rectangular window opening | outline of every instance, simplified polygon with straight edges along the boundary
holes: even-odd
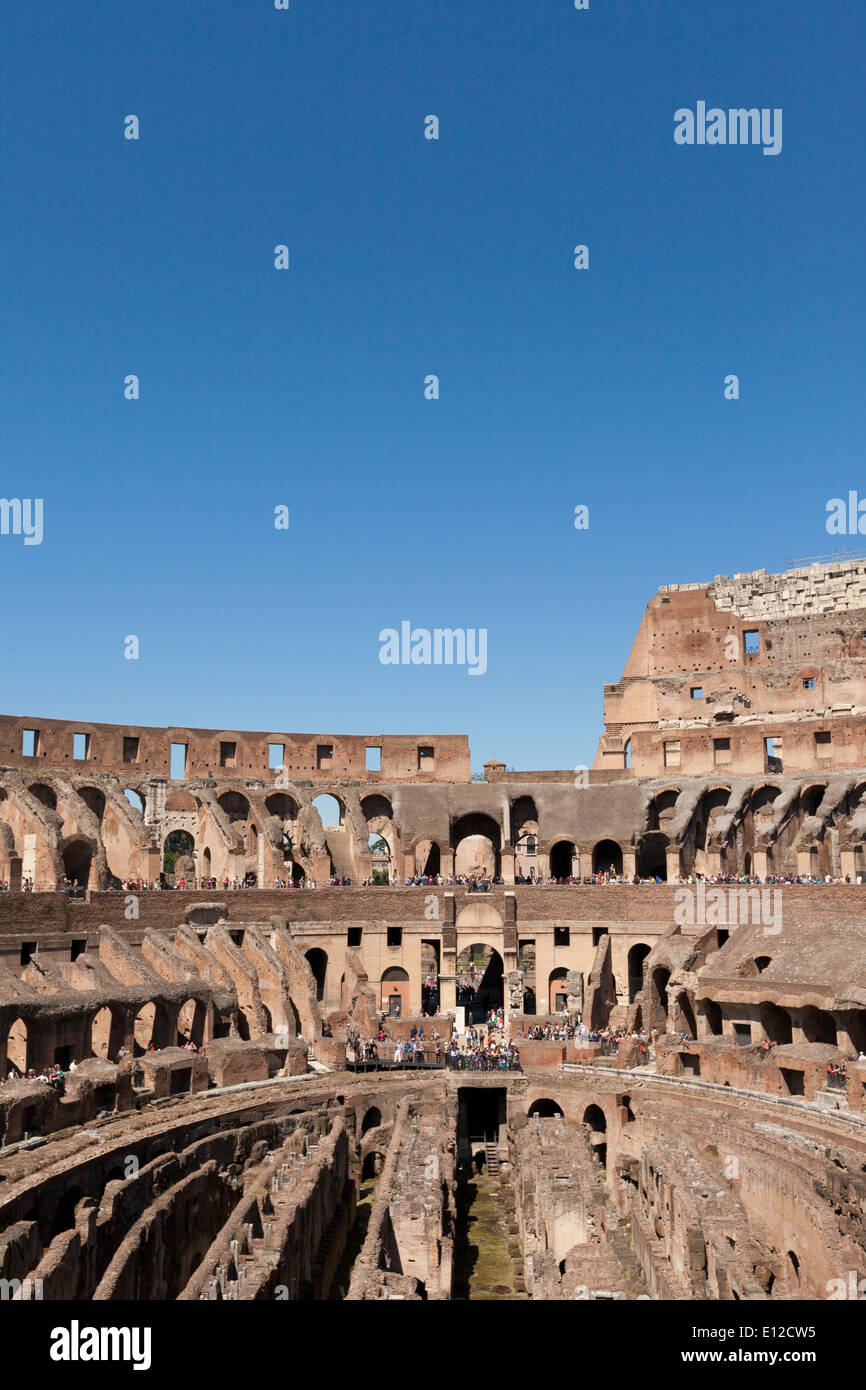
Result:
[[[744,649],[747,654],[752,654],[760,652],[760,634],[758,630],[748,630],[743,632],[744,644]]]
[[[21,943],[20,954],[20,965],[24,966],[29,964],[38,947],[36,941],[26,941]]]
[[[361,946],[362,942],[362,928],[358,927],[351,927],[347,929],[347,946],[351,948],[356,948]]]
[[[570,946],[570,928],[566,927],[554,927],[554,946]]]
[[[381,759],[382,751],[380,746],[367,746],[365,750],[365,770],[369,772],[381,772]]]
[[[285,758],[285,744],[281,743],[269,743],[268,748],[268,767],[272,770],[278,770],[284,766]]]
[[[330,769],[333,757],[333,746],[326,744],[319,744],[317,747],[317,770]]]
[[[765,771],[772,773],[782,773],[782,740],[778,737],[765,737],[764,741],[765,749]]]
[[[124,736],[123,741],[123,751],[122,755],[124,764],[133,764],[138,762],[139,758],[139,750],[140,742],[138,737]]]
[[[387,927],[387,947],[400,947],[402,944],[402,927]]]
[[[73,738],[73,756],[74,760],[81,761],[87,760],[89,753],[90,734],[85,733],[74,733]]]
[[[221,741],[220,746],[220,766],[226,768],[236,768],[237,744],[233,741]]]
[[[804,689],[814,689],[816,683],[814,677],[807,677],[809,678],[804,678],[802,684]]]
[[[717,738],[713,740],[714,756],[714,763],[719,764],[730,762],[731,756],[730,738]]]
[[[188,745],[172,743],[170,747],[170,774],[171,780],[185,780],[186,772]]]
[[[700,686],[690,687],[690,695],[692,700],[702,700],[704,695],[703,688]]]
[[[420,745],[417,750],[418,756],[418,772],[424,772],[433,771],[434,762],[434,747],[429,745]]]
[[[39,730],[22,730],[22,756],[27,757],[34,757],[38,755]]]
[[[73,939],[71,943],[70,952],[70,958],[74,963],[81,955],[85,954],[87,947],[87,940],[86,939]]]
[[[819,757],[829,757],[832,755],[831,738],[831,733],[828,731],[817,731],[814,735],[816,754]]]

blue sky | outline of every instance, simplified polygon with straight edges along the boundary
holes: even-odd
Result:
[[[864,42],[858,6],[751,0],[680,5],[593,0],[583,13],[568,0],[294,1],[286,13],[264,0],[42,6],[7,0],[0,17],[0,154],[2,173],[0,496],[44,499],[43,544],[0,535],[3,630],[0,711],[115,722],[328,732],[468,732],[475,768],[494,753],[518,769],[590,764],[601,727],[603,682],[619,678],[646,602],[662,583],[695,581],[827,552],[826,499],[865,487],[864,453]],[[783,153],[768,158],[756,147],[677,147],[673,111],[697,103],[783,108]],[[380,665],[378,632],[407,618],[416,626],[488,629],[488,671],[482,679],[457,668]],[[572,247],[590,246],[590,270],[573,269]],[[274,270],[273,246],[290,246],[290,270]],[[590,530],[574,531],[574,507],[590,506]],[[140,376],[140,400],[123,399],[126,374]],[[740,376],[740,400],[723,399],[726,374]],[[125,635],[140,637],[140,660],[123,659]],[[138,142],[122,137],[128,113],[142,122]],[[440,400],[424,400],[427,374],[440,376]],[[426,115],[439,116],[440,140],[424,140]],[[273,529],[278,504],[290,507],[290,530]]]

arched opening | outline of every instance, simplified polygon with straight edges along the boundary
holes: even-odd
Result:
[[[91,1026],[91,1052],[93,1056],[107,1060],[115,1060],[122,1043],[122,1020],[106,1005],[95,1014]]]
[[[183,1046],[193,1043],[196,1048],[200,1048],[204,1042],[205,1004],[190,998],[184,1004],[178,1014],[177,1023],[177,1046]]]
[[[556,1116],[563,1117],[563,1112],[560,1106],[553,1100],[549,1098],[541,1098],[533,1102],[528,1112],[529,1117],[551,1118]]]
[[[39,783],[35,783],[28,788],[29,792],[46,807],[52,810],[56,810],[57,802],[56,794],[51,787],[46,784]]]
[[[297,803],[291,796],[283,792],[273,793],[266,798],[265,803],[266,808],[269,813],[285,824],[297,822],[299,811]]]
[[[180,876],[178,861],[182,859],[194,862],[194,852],[195,846],[193,837],[189,832],[182,830],[173,830],[164,840],[163,867],[165,873]]]
[[[381,1125],[382,1121],[382,1115],[380,1110],[375,1106],[371,1106],[364,1115],[361,1128],[361,1133],[364,1134],[370,1130]]]
[[[152,1001],[144,1004],[138,1012],[134,1021],[133,1029],[134,1041],[134,1055],[139,1056],[146,1052],[154,1038],[156,1007]]]
[[[250,804],[246,796],[236,790],[229,790],[218,796],[217,801],[222,810],[230,822],[245,821],[249,820],[250,814]]]
[[[637,852],[636,871],[640,878],[667,881],[667,852],[668,836],[661,831],[651,831],[645,833],[640,839]]]
[[[762,1027],[768,1040],[778,1045],[792,1044],[792,1024],[790,1016],[786,1010],[769,1001],[764,1001],[759,1006],[759,1016]]]
[[[669,1004],[667,988],[670,977],[670,970],[660,966],[654,969],[652,973],[652,1010],[653,1018],[650,1026],[656,1026],[660,1022],[663,1027],[667,1027],[667,1017]]]
[[[457,958],[457,1003],[466,1007],[468,1020],[475,1022],[483,1022],[488,1012],[501,1007],[504,1003],[503,961],[501,955],[490,946],[480,943],[474,943],[462,949]]]
[[[78,789],[78,795],[85,803],[101,824],[104,814],[106,799],[104,793],[98,788],[88,786]]]
[[[92,850],[89,844],[83,841],[74,841],[63,849],[62,857],[65,875],[71,886],[83,889],[88,888],[92,859]]]
[[[7,1045],[7,1069],[13,1067],[23,1076],[28,1069],[28,1030],[25,1021],[21,1018],[17,1018],[12,1024],[9,1031]]]
[[[789,1282],[793,1289],[799,1288],[800,1280],[800,1261],[797,1255],[792,1249],[787,1252],[787,1262]]]
[[[551,972],[549,978],[549,1012],[553,1014],[567,1012],[567,989],[566,985],[567,971],[563,966]]]
[[[464,876],[472,880],[496,878],[500,873],[501,830],[499,824],[490,816],[480,813],[470,813],[453,821],[451,832],[451,845],[455,852],[455,873],[459,876]]]
[[[439,844],[431,840],[425,838],[416,844],[414,852],[414,874],[418,877],[427,876],[428,878],[438,876],[441,872],[441,860]]]
[[[381,981],[381,1007],[390,1017],[399,1018],[407,1016],[409,1012],[409,977],[407,972],[399,967],[391,967],[382,974]]]
[[[616,877],[622,875],[623,860],[621,848],[618,843],[607,838],[597,843],[593,849],[592,860],[593,874],[603,873]]]
[[[371,866],[373,882],[380,887],[389,884],[391,874],[391,851],[388,841],[379,832],[371,832],[368,836],[368,847],[371,858]]]
[[[692,1006],[687,993],[681,990],[676,997],[675,1008],[674,1026],[677,1031],[686,1032],[691,1039],[696,1038],[697,1032],[695,1018]]]
[[[131,808],[137,811],[143,818],[145,807],[145,798],[137,791],[127,788],[123,793]]]
[[[210,879],[212,875],[211,870],[212,861],[210,848],[206,846],[202,853],[202,857],[201,861],[202,867],[202,877],[205,879]]]
[[[372,1150],[365,1155],[362,1166],[362,1181],[367,1181],[377,1178],[381,1173],[384,1162],[384,1157],[382,1153],[378,1151]]]
[[[651,947],[644,943],[637,943],[630,948],[627,958],[628,990],[629,1003],[633,1003],[643,987],[643,969],[646,958],[650,953]]]
[[[325,992],[328,958],[326,952],[320,948],[312,948],[306,952],[306,958],[309,964],[315,980],[317,1000],[321,1002],[324,998]]]
[[[561,840],[552,845],[550,850],[549,865],[550,876],[556,879],[566,879],[573,876],[575,861],[577,857],[577,849],[573,842],[565,840]]]
[[[339,828],[343,826],[345,821],[345,809],[342,802],[331,794],[323,793],[312,799],[312,803],[320,817],[323,827],[328,828]]]
[[[832,1013],[809,1006],[802,1009],[801,1014],[801,1025],[807,1041],[811,1043],[820,1043],[833,1046],[837,1046],[837,1029],[835,1020]]]
[[[74,1225],[76,1207],[85,1195],[80,1187],[75,1186],[68,1189],[60,1199],[54,1210],[49,1227],[49,1236],[52,1241],[56,1235],[68,1230]]]
[[[582,1121],[588,1132],[588,1137],[594,1153],[602,1167],[606,1167],[607,1150],[606,1141],[606,1117],[602,1108],[594,1103],[585,1108]]]

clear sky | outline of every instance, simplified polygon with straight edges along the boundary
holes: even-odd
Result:
[[[1,712],[116,722],[360,734],[467,732],[476,769],[493,753],[518,769],[590,764],[601,726],[603,682],[618,680],[646,602],[661,585],[784,563],[861,540],[826,535],[826,500],[866,486],[864,458],[864,26],[861,6],[786,0],[594,0],[581,12],[568,0],[295,0],[282,12],[269,0],[92,0],[50,6],[7,0],[0,13],[0,158],[2,165],[0,496],[44,499],[43,543],[0,535]],[[412,626],[487,629],[487,674],[473,678],[465,667],[381,665],[379,631]],[[697,105],[783,109],[783,149],[675,144],[673,112]],[[589,270],[573,268],[574,245],[589,246]],[[290,269],[274,269],[275,245],[289,246]],[[140,139],[124,139],[124,117],[139,116]],[[576,505],[589,506],[589,530],[574,530]],[[124,399],[127,375],[140,377],[140,400]],[[724,399],[727,374],[739,376],[740,399]],[[427,375],[440,377],[439,400],[424,399]],[[140,659],[124,659],[126,636],[139,637]],[[274,529],[277,506],[290,508],[290,529]],[[424,139],[429,114],[439,116],[439,140]]]

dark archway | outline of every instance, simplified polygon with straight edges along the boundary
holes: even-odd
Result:
[[[409,977],[407,971],[400,967],[391,967],[382,974],[381,981],[381,1007],[392,1017],[404,1017],[408,1015],[410,1003],[409,994]]]
[[[618,843],[607,838],[597,843],[593,849],[592,864],[594,874],[613,872],[614,876],[621,876],[623,867],[623,861],[622,850]]]
[[[316,983],[316,996],[318,1001],[322,1001],[325,994],[326,979],[328,960],[326,952],[320,948],[312,948],[306,952],[306,958],[309,964]]]
[[[759,1006],[759,1018],[768,1040],[778,1045],[792,1044],[792,1024],[790,1016],[786,1010],[769,1001],[764,1001]]]
[[[382,1121],[382,1115],[380,1110],[375,1106],[371,1106],[367,1111],[364,1117],[361,1128],[361,1133],[364,1134],[370,1130],[381,1125]]]
[[[195,847],[193,836],[184,830],[176,830],[169,833],[164,842],[163,868],[166,873],[174,873],[177,862],[180,858],[193,858]]]
[[[563,1117],[563,1112],[559,1104],[549,1098],[540,1098],[533,1102],[528,1113],[530,1117],[537,1117],[546,1118],[559,1116]]]
[[[643,987],[643,972],[644,962],[652,947],[644,943],[637,943],[629,949],[627,960],[628,988],[629,1003],[633,1003]]]
[[[74,841],[63,850],[62,858],[66,878],[74,885],[83,889],[88,888],[92,859],[92,849],[85,841]]]
[[[549,868],[550,876],[554,878],[568,878],[573,876],[574,868],[574,861],[577,856],[577,851],[574,842],[563,840],[554,844],[550,849]]]

